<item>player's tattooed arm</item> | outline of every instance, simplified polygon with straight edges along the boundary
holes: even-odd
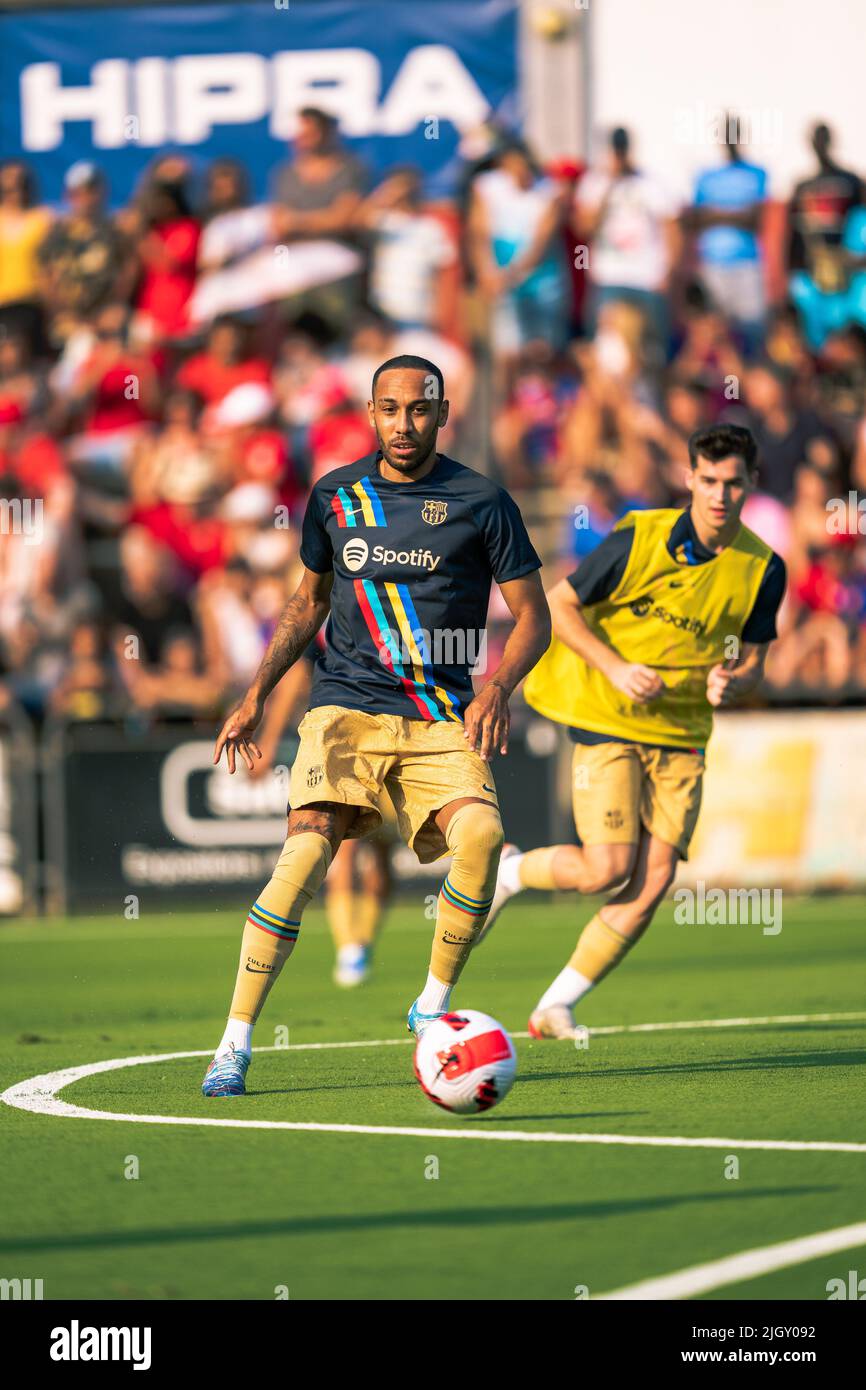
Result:
[[[254,767],[254,759],[261,759],[261,750],[252,738],[263,716],[265,701],[278,682],[304,651],[328,615],[333,578],[332,573],[318,574],[305,568],[299,587],[286,604],[255,677],[242,702],[227,718],[216,741],[214,753],[214,764],[218,763],[225,747],[229,773],[235,773],[236,753],[240,753],[250,772]]]
[[[506,754],[510,722],[508,699],[516,685],[527,675],[543,654],[550,642],[551,628],[550,615],[539,573],[535,571],[516,580],[504,582],[501,586],[502,595],[516,623],[507,640],[500,665],[487,683],[466,709],[464,717],[464,733],[469,746],[487,760],[496,752]]]
[[[277,683],[303,652],[318,630],[328,614],[333,573],[318,574],[306,569],[298,589],[285,606],[250,689],[263,703]]]
[[[762,680],[769,643],[758,644],[742,643],[740,657],[712,667],[707,676],[707,699],[712,707],[727,707],[749,694]]]

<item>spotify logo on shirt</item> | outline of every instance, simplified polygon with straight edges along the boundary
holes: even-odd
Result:
[[[353,572],[360,570],[367,561],[369,553],[367,542],[362,538],[358,537],[346,542],[343,548],[343,561],[347,569]]]
[[[410,551],[398,551],[378,545],[372,551],[372,559],[374,563],[387,566],[394,564],[424,569],[431,573],[436,570],[441,560],[441,556],[432,554],[430,550],[414,549]],[[366,564],[370,554],[367,542],[361,538],[354,538],[344,544],[342,555],[343,561],[348,571],[357,572]]]

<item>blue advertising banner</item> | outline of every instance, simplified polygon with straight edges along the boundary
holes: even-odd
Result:
[[[520,122],[517,59],[518,0],[281,0],[247,3],[18,13],[0,16],[0,118],[3,156],[22,155],[36,168],[42,200],[59,202],[64,171],[77,159],[94,159],[109,177],[113,205],[127,201],[143,169],[159,151],[182,150],[199,170],[218,155],[240,158],[250,169],[256,198],[266,195],[270,170],[285,158],[296,110],[306,105],[320,106],[338,117],[344,141],[367,163],[374,177],[398,162],[421,166],[429,198],[452,193],[458,169],[455,151],[461,134],[494,115],[512,126]]]

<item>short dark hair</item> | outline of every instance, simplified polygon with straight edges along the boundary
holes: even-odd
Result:
[[[317,124],[321,132],[331,134],[337,130],[339,122],[333,114],[315,106],[310,105],[302,108],[298,111],[298,116],[311,120]]]
[[[757,444],[750,430],[741,426],[725,423],[719,423],[702,427],[693,432],[688,441],[690,465],[694,470],[699,456],[713,462],[718,462],[724,458],[734,455],[743,458],[748,472],[753,473],[757,471]]]
[[[630,145],[630,139],[629,134],[625,127],[615,127],[611,134],[610,141],[611,147],[616,154],[622,156],[628,153]]]
[[[444,379],[440,368],[426,358],[409,354],[402,354],[387,360],[378,367],[373,375],[371,393],[374,400],[377,380],[383,372],[394,369],[419,369],[435,377],[438,383],[440,404],[444,397]]]

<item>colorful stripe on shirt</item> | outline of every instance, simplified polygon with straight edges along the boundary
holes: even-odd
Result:
[[[337,518],[338,526],[342,528],[359,526],[358,516],[362,516],[363,524],[368,527],[387,527],[387,522],[382,504],[371,478],[366,478],[353,483],[350,491],[343,487],[339,487],[331,499],[331,506]]]
[[[294,921],[284,918],[264,908],[257,902],[250,911],[247,921],[256,927],[283,940],[290,941],[296,941],[299,933],[300,920]]]
[[[426,634],[420,623],[408,587],[405,583],[397,584],[386,582],[385,586],[400,629],[404,647],[411,655],[415,678],[433,691],[443,707],[447,718],[460,722],[460,699],[434,682],[431,659]]]
[[[353,491],[361,502],[364,521],[367,526],[378,527],[386,527],[387,523],[382,503],[377,493],[373,479],[368,477],[357,481],[353,486]]]
[[[447,876],[441,888],[440,893],[450,905],[471,916],[487,916],[493,901],[492,895],[488,900],[476,900],[454,888]]]
[[[437,703],[434,690],[430,690],[423,680],[414,680],[408,676],[402,661],[400,648],[386,618],[382,600],[373,581],[354,579],[354,589],[358,603],[383,665],[399,679],[407,696],[411,699],[425,720],[443,721],[448,717],[455,717],[444,712]]]

